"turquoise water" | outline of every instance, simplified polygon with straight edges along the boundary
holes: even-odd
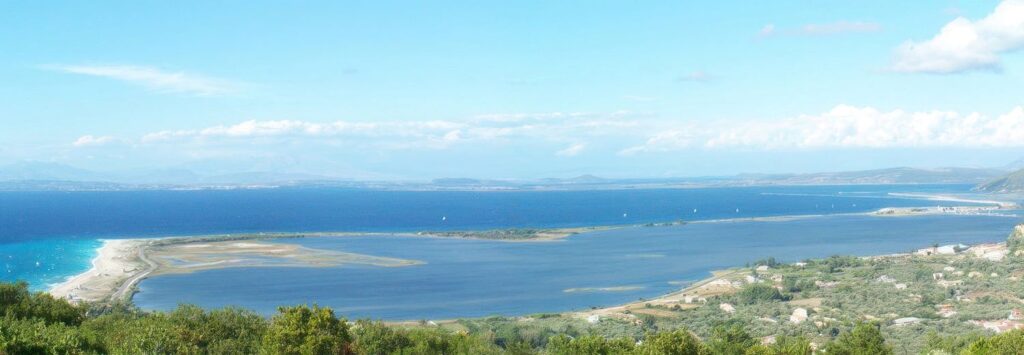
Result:
[[[4,266],[2,279],[6,281],[21,280],[28,281],[33,290],[45,290],[50,285],[64,281],[69,277],[83,272],[91,268],[91,260],[96,256],[96,249],[102,245],[102,241],[95,239],[66,239],[62,240],[45,239],[41,240],[17,242],[0,245],[0,257]]]
[[[787,262],[833,255],[870,255],[905,252],[934,244],[1002,242],[1020,218],[985,216],[878,217],[858,215],[821,217],[777,222],[745,222],[699,223],[673,227],[635,227],[577,235],[561,242],[521,243],[430,238],[369,236],[311,238],[281,241],[312,247],[426,261],[425,265],[396,268],[365,267],[224,269],[150,278],[142,282],[134,303],[146,309],[169,309],[184,301],[206,307],[243,306],[269,315],[280,305],[311,303],[330,306],[343,315],[353,318],[377,318],[393,320],[435,319],[556,312],[600,306],[608,306],[656,296],[680,289],[679,283],[707,278],[712,270],[737,266],[771,256]],[[619,287],[637,287],[626,292],[565,292],[570,289]]]

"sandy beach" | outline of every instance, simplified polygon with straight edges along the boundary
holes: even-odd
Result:
[[[131,288],[143,277],[156,268],[144,261],[142,253],[143,247],[151,242],[150,240],[134,239],[122,239],[120,240],[104,240],[102,245],[98,250],[98,254],[92,261],[92,266],[89,270],[51,288],[48,292],[56,297],[69,299],[74,302],[95,302],[109,300],[122,290]]]
[[[420,261],[308,248],[294,244],[265,242],[262,236],[247,237],[193,237],[177,238],[104,240],[92,262],[92,268],[51,288],[48,292],[55,297],[64,298],[74,302],[96,302],[130,300],[138,283],[149,276],[165,274],[181,274],[199,271],[235,267],[328,267],[346,264],[358,264],[385,267],[396,267],[418,265]]]
[[[904,193],[889,193],[890,196],[902,197],[917,198],[934,201],[956,202],[965,203],[974,203],[995,205],[1002,209],[1011,209],[1017,207],[1016,203],[1005,201],[967,198],[945,195],[926,194]]]

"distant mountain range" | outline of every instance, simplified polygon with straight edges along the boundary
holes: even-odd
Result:
[[[977,184],[994,181],[1008,172],[1002,169],[966,168],[939,168],[935,169],[897,168],[858,171],[797,174],[746,174],[716,177],[648,178],[615,179],[586,175],[569,178],[520,179],[513,180],[460,178],[445,178],[428,181],[378,181],[343,179],[313,174],[261,172],[204,175],[185,169],[168,169],[122,174],[97,172],[61,164],[40,162],[23,162],[0,167],[0,190],[100,190],[265,188],[289,186],[320,186],[404,190],[539,190],[558,189],[563,190],[729,186],[798,185],[879,184]],[[1016,179],[1024,181],[1024,173]],[[1024,186],[1024,182],[1017,182],[1018,186]]]

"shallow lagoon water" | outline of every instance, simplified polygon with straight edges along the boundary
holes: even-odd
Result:
[[[770,256],[788,262],[834,255],[871,255],[912,251],[932,244],[1001,242],[1020,218],[989,216],[951,216],[879,217],[860,215],[840,215],[780,221],[750,221],[692,224],[669,227],[633,227],[582,234],[557,242],[518,243],[391,236],[331,237],[281,240],[311,247],[426,261],[425,265],[396,268],[365,267],[303,268],[258,268],[213,270],[184,275],[159,276],[143,281],[134,303],[146,309],[170,309],[182,301],[208,307],[241,306],[271,315],[279,305],[314,303],[330,306],[346,317],[397,320],[434,319],[555,312],[614,305],[676,291],[679,281],[691,282],[708,277],[711,270],[737,266]],[[625,291],[585,291],[589,289],[628,286]],[[584,289],[579,292],[565,292],[570,289]]]
[[[890,192],[951,193],[969,193],[970,185],[859,185],[853,186],[746,187],[678,189],[571,191],[513,191],[491,192],[457,191],[383,191],[330,188],[292,188],[245,190],[62,192],[0,192],[0,258],[5,261],[0,281],[27,280],[35,291],[88,269],[100,238],[134,238],[228,233],[318,231],[398,232],[526,227],[561,227],[632,224],[678,220],[699,220],[809,214],[865,212],[884,207],[935,205],[940,203],[889,195]]]

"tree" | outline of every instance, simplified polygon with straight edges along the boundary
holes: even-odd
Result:
[[[775,344],[765,345],[757,345],[747,348],[745,355],[813,355],[813,350],[808,340],[802,337],[795,337],[781,336],[776,339]]]
[[[838,338],[827,346],[827,353],[830,355],[874,355],[893,354],[892,348],[886,344],[878,325],[873,323],[857,323],[851,331],[840,334]]]
[[[771,285],[760,283],[754,283],[744,286],[737,294],[738,302],[744,304],[753,304],[767,301],[786,300],[787,298],[777,289]]]
[[[354,350],[361,354],[389,354],[397,352],[402,349],[412,346],[412,342],[409,337],[380,322],[374,322],[366,320],[359,320],[353,328],[354,338]]]
[[[28,290],[28,284],[23,282],[15,283],[0,283],[0,316],[9,316],[20,319],[40,319],[47,323],[61,323],[67,325],[79,325],[85,318],[85,308],[73,305],[62,299],[53,298],[50,294],[39,292],[33,293]]]
[[[670,332],[650,333],[645,337],[643,342],[638,346],[635,353],[639,355],[703,355],[711,353],[706,346],[686,329],[678,329]]]
[[[608,355],[629,354],[632,352],[635,343],[630,339],[617,339],[609,340],[603,337],[592,335],[584,336],[573,339],[564,335],[561,335],[550,338],[546,349],[549,354],[562,355]]]
[[[271,354],[289,354],[304,355],[327,354],[351,354],[349,347],[351,340],[347,322],[336,318],[332,309],[325,307],[314,306],[310,307],[303,305],[294,307],[280,307],[277,314],[273,318],[263,338],[263,352]]]
[[[92,349],[76,327],[57,323],[47,324],[43,319],[15,319],[9,316],[0,318],[0,354],[75,354],[96,353],[95,349]]]
[[[752,338],[738,323],[731,325],[721,325],[714,328],[711,337],[708,342],[708,346],[713,354],[742,354],[749,348],[757,344],[757,341]]]
[[[986,355],[990,354],[999,355],[1009,355],[1024,354],[1024,331],[1020,330],[1014,330],[1012,331],[982,339],[973,343],[964,350],[961,354],[968,355]]]

